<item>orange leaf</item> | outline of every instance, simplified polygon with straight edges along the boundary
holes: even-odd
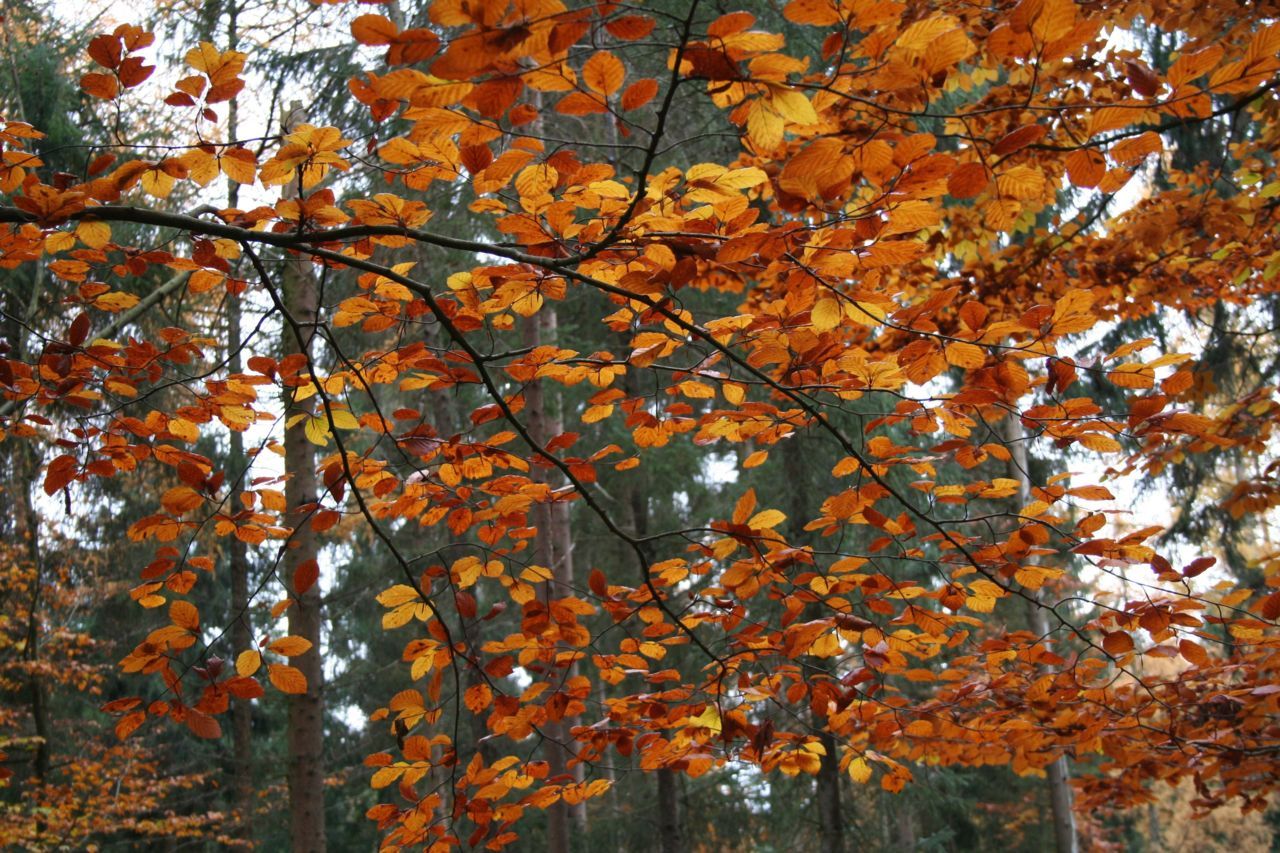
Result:
[[[119,94],[120,88],[117,80],[114,76],[97,72],[90,72],[81,77],[81,88],[89,95],[105,100],[112,100]]]
[[[1204,648],[1192,641],[1183,639],[1179,641],[1179,651],[1183,658],[1195,665],[1202,666],[1208,663],[1210,659]]]
[[[120,740],[124,740],[145,722],[146,712],[139,710],[128,714],[123,717],[116,723],[115,732],[116,737]]]
[[[1068,154],[1065,161],[1068,176],[1073,185],[1082,188],[1094,188],[1099,184],[1106,173],[1106,161],[1102,154],[1092,149],[1081,149]]]
[[[980,194],[990,183],[990,174],[985,165],[977,162],[962,163],[948,176],[947,187],[949,194],[958,199],[965,199],[974,197]]]
[[[620,89],[625,78],[625,68],[620,60],[610,52],[600,50],[587,60],[582,69],[582,79],[590,89],[607,97]]]
[[[396,25],[390,20],[384,16],[376,14],[365,14],[357,17],[353,20],[350,27],[352,35],[358,43],[371,46],[390,45],[399,31]]]
[[[626,41],[634,41],[648,36],[655,29],[655,21],[649,16],[632,14],[620,16],[609,21],[605,24],[606,30],[616,38]]]
[[[308,686],[306,678],[301,671],[294,667],[280,664],[271,664],[268,668],[268,676],[271,683],[280,691],[287,694],[302,694],[306,693]]]
[[[464,701],[467,708],[474,714],[478,714],[488,708],[492,702],[492,692],[488,686],[483,684],[475,684],[465,690]]]
[[[1123,631],[1114,631],[1105,634],[1103,640],[1103,646],[1107,653],[1113,656],[1119,656],[1131,652],[1134,648],[1134,643],[1132,637],[1127,633]]]
[[[189,602],[181,600],[176,600],[171,603],[169,613],[173,623],[187,630],[194,632],[199,629],[199,613],[197,608]]]
[[[161,496],[161,503],[165,510],[174,515],[181,515],[194,509],[202,504],[204,500],[195,490],[187,486],[178,486],[168,490]]]
[[[631,83],[623,93],[620,102],[621,108],[626,111],[634,110],[645,105],[655,97],[659,90],[658,82],[651,78],[644,78]]]
[[[286,636],[270,643],[267,647],[270,651],[288,657],[298,656],[304,654],[312,648],[312,642],[300,636]]]
[[[1047,134],[1048,130],[1044,125],[1032,124],[1020,127],[1001,138],[993,147],[991,153],[995,156],[1000,157],[1010,154],[1037,142]]]

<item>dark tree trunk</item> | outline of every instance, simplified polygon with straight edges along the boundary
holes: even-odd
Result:
[[[841,853],[845,850],[844,827],[841,802],[841,775],[837,741],[827,730],[826,715],[815,713],[815,725],[820,731],[819,741],[824,749],[815,783],[815,801],[819,822],[820,850],[824,853]],[[782,447],[783,463],[790,489],[788,529],[792,544],[798,545],[813,511],[809,503],[810,491],[807,487],[807,468],[801,443],[803,435],[797,434],[784,442]],[[815,603],[806,607],[806,618],[815,619],[831,614]]]

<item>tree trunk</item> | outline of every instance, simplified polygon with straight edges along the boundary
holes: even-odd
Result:
[[[820,731],[820,742],[824,749],[815,783],[815,802],[818,815],[821,853],[842,853],[845,849],[843,818],[841,806],[841,776],[836,738],[827,730],[828,723],[826,715],[815,713],[815,724]],[[790,492],[788,532],[793,545],[797,544],[812,513],[809,501],[810,490],[806,486],[807,467],[801,445],[802,436],[798,433],[784,442],[781,449]],[[831,614],[816,603],[806,606],[806,619],[818,619]]]
[[[685,853],[685,846],[678,786],[678,772],[667,768],[659,768],[656,773],[659,843],[660,853]],[[650,529],[647,476],[642,468],[636,470],[628,481],[629,485],[627,501],[631,517],[632,532],[635,537],[642,538],[648,535]],[[628,370],[623,377],[624,389],[628,397],[638,397],[641,393],[634,370]],[[647,543],[641,543],[640,547],[647,560],[652,559]]]
[[[41,620],[43,581],[43,564],[39,518],[31,496],[40,468],[40,459],[34,447],[25,442],[9,443],[9,459],[12,478],[5,491],[13,502],[11,509],[13,539],[23,558],[30,564],[32,573],[23,656],[27,667],[28,697],[36,739],[32,764],[32,776],[35,781],[46,781],[51,766],[52,724],[48,703],[48,689],[40,675],[39,657],[42,643]],[[6,288],[5,297],[7,339],[15,346],[14,356],[21,361],[28,360],[27,329],[32,327],[44,285],[44,265],[39,264],[31,281],[31,290],[23,306],[19,288]],[[43,829],[43,818],[38,826]]]
[[[910,851],[915,849],[917,842],[914,818],[910,809],[906,807],[906,803],[900,803],[901,808],[895,813],[896,833],[895,849],[901,851]]]
[[[545,585],[546,602],[565,595],[560,565],[557,560],[555,510],[553,504],[544,502],[534,506],[532,513],[537,532],[531,557],[532,563],[549,568],[552,572],[551,581]],[[547,442],[562,431],[548,407],[541,380],[533,379],[524,390],[528,432],[539,445],[545,447]],[[540,727],[545,738],[543,746],[549,768],[549,777],[566,781],[570,751],[568,747],[568,720],[546,720]],[[570,853],[570,806],[561,799],[547,808],[547,853]],[[526,323],[523,334],[525,346],[536,347],[542,345],[545,317],[551,309],[545,308]],[[531,474],[533,481],[549,484],[551,480],[548,469],[535,465]],[[561,676],[553,668],[546,674],[549,681],[557,680]]]
[[[314,396],[300,402],[286,401],[291,413],[307,415],[285,431],[286,504],[294,533],[282,559],[282,571],[295,603],[287,610],[289,634],[307,639],[313,645],[306,653],[290,660],[306,678],[307,688],[304,694],[290,695],[288,709],[288,770],[291,840],[295,853],[322,853],[326,848],[324,797],[324,716],[322,685],[320,585],[316,582],[303,594],[292,588],[297,567],[318,558],[317,542],[308,517],[317,497],[314,446],[305,435],[305,423],[315,413]],[[301,331],[301,341],[286,321],[284,333],[284,354],[304,353],[309,359],[318,311],[318,296],[308,260],[293,257],[283,265],[283,304]],[[285,124],[287,130],[304,120],[295,106]]]
[[[1064,754],[1050,764],[1046,769],[1050,800],[1056,853],[1078,853],[1078,836],[1075,823],[1069,761]],[[1026,435],[1017,416],[1009,413],[1003,421],[1006,442],[1011,454],[1009,466],[1010,477],[1018,481],[1020,506],[1024,506],[1032,500],[1029,461],[1026,445]],[[1044,592],[1040,588],[1027,603],[1027,617],[1031,631],[1041,638],[1047,649],[1052,649],[1049,638],[1050,628],[1044,609],[1040,604]]]
[[[816,783],[816,796],[819,815],[822,853],[843,853],[845,848],[843,818],[840,799],[840,773],[836,739],[828,732],[823,732],[820,737],[820,742],[826,751],[822,757]]]
[[[685,848],[680,821],[680,810],[677,772],[667,768],[661,768],[657,771],[658,815],[659,838],[661,853],[684,853]]]
[[[29,701],[36,740],[33,758],[33,780],[46,781],[51,765],[52,729],[48,705],[47,687],[40,675],[41,618],[43,579],[39,521],[31,499],[31,487],[38,464],[30,447],[23,445],[13,448],[14,478],[9,491],[15,500],[14,513],[16,538],[25,552],[23,556],[31,565],[33,576],[31,582],[24,655],[28,670]]]
[[[232,794],[237,817],[238,835],[242,838],[252,838],[253,789],[252,734],[252,706],[248,700],[235,700],[231,707],[233,751],[232,760]],[[230,633],[231,646],[237,653],[254,647],[248,611],[250,606],[249,579],[249,565],[245,543],[233,536],[229,543],[229,563],[231,594],[230,606],[232,618]],[[228,367],[230,374],[242,371],[240,352],[241,338],[241,315],[239,297],[230,296],[228,302],[229,346],[231,350]],[[232,429],[230,436],[229,466],[248,467],[242,433]]]
[[[232,763],[232,796],[237,818],[237,834],[246,840],[253,837],[254,790],[252,744],[252,706],[248,700],[234,701],[231,711],[233,748]],[[230,537],[229,548],[232,623],[230,633],[232,648],[238,652],[252,648],[253,636],[248,612],[250,605],[249,563],[245,543],[236,537]],[[242,372],[241,298],[229,294],[227,303],[228,319],[228,372],[234,374]],[[239,466],[246,474],[250,462],[245,455],[243,433],[231,429],[228,466]],[[228,50],[238,50],[238,4],[233,2],[228,5],[227,15]],[[238,133],[238,98],[230,101],[227,125],[228,138],[235,139]],[[228,180],[228,208],[238,208],[239,183]]]

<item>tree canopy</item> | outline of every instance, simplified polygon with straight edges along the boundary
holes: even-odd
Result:
[[[1200,816],[1225,806],[1263,813],[1280,781],[1280,553],[1270,538],[1280,494],[1277,440],[1280,308],[1280,7],[1271,2],[793,0],[729,12],[700,0],[576,3],[571,0],[439,0],[426,4],[249,5],[223,0],[189,18],[158,8],[153,19],[57,33],[37,13],[5,15],[5,52],[14,83],[0,122],[0,480],[4,486],[3,741],[10,792],[39,792],[0,837],[36,848],[178,832],[220,843],[342,847],[359,821],[388,849],[646,849],[741,848],[734,834],[794,799],[807,817],[758,837],[761,848],[843,850],[859,832],[855,802],[886,816],[900,795],[907,822],[882,832],[902,849],[930,825],[953,847],[979,848],[978,820],[947,799],[911,801],[913,787],[1005,779],[971,798],[1010,804],[1009,837],[1043,795],[1040,842],[1111,844],[1141,806]],[[214,778],[228,793],[197,808],[180,799]],[[622,829],[628,798],[645,790],[653,808]],[[287,802],[287,829],[264,822],[261,801]],[[100,711],[67,711],[73,693],[90,693]]]

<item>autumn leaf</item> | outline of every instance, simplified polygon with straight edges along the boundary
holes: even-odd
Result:
[[[302,694],[307,692],[308,687],[306,678],[300,670],[290,666],[279,664],[269,664],[268,669],[268,677],[272,685],[282,692],[289,694]]]

